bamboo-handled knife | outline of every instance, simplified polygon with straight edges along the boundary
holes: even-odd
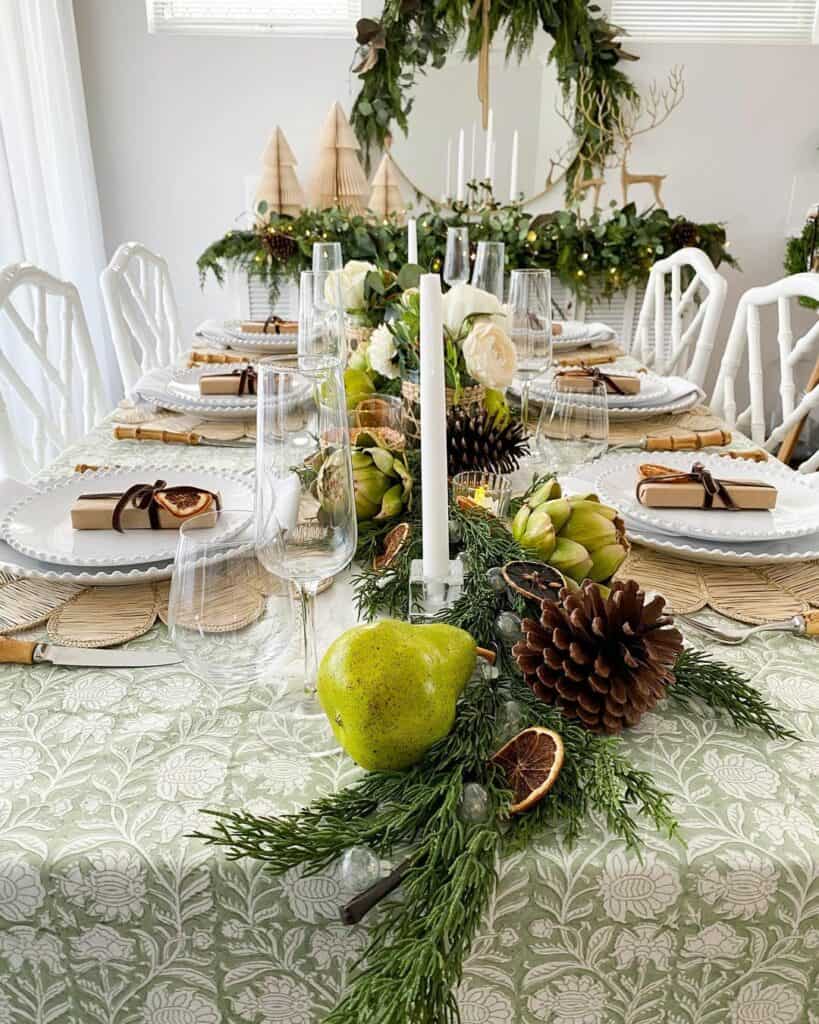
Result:
[[[140,427],[116,426],[114,430],[114,438],[118,440],[157,441],[163,443],[197,446],[240,448],[255,448],[255,441],[251,439],[215,440],[208,439],[193,431],[185,432],[179,432]]]
[[[171,665],[180,663],[181,659],[175,652],[161,651],[124,650],[79,648],[19,640],[0,636],[0,663],[27,664],[34,664],[46,662],[65,667],[105,667],[109,668],[126,667],[143,667]]]
[[[648,435],[636,441],[619,443],[611,446],[611,450],[677,451],[687,451],[698,450],[708,447],[724,447],[732,442],[732,432],[716,428],[716,429],[700,431],[694,430],[683,433],[661,433]]]

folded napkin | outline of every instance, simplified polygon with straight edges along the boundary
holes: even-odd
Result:
[[[777,488],[763,481],[715,478],[700,462],[693,464],[688,472],[662,466],[644,464],[639,467],[640,477],[636,490],[637,500],[646,507],[742,511],[740,510],[767,510],[775,508],[777,499]]]
[[[639,393],[641,384],[639,376],[604,372],[595,366],[588,366],[568,369],[558,371],[555,377],[556,390],[561,391],[589,394],[593,391],[594,382],[599,381],[605,384],[606,392],[610,394],[621,395],[633,395]]]
[[[222,395],[253,396],[257,395],[257,374],[254,366],[248,366],[241,369],[237,368],[230,372],[209,374],[203,374],[199,380],[199,391],[201,395]]]
[[[216,525],[221,504],[220,494],[191,486],[168,486],[164,480],[158,480],[153,484],[135,484],[123,492],[85,494],[78,497],[70,509],[72,527],[77,530],[115,530],[119,532],[137,529],[178,529],[181,524],[192,517],[197,516],[190,528],[206,528]]]

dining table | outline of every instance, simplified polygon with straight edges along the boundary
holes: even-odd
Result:
[[[213,827],[208,810],[246,810],[261,816],[286,814],[357,779],[362,771],[343,753],[320,758],[283,752],[289,721],[277,711],[278,675],[300,685],[300,651],[294,646],[270,669],[271,683],[215,685],[179,665],[145,668],[62,668],[49,664],[0,666],[0,1024],[318,1024],[340,999],[380,909],[353,927],[340,923],[339,908],[354,894],[339,863],[306,878],[296,870],[276,878],[259,860],[237,859],[191,835]],[[620,740],[629,756],[667,792],[680,829],[670,840],[641,822],[642,855],[630,851],[593,816],[573,847],[552,833],[498,860],[496,892],[464,968],[457,996],[464,1024],[815,1024],[819,1019],[819,678],[816,641],[773,631],[728,648],[686,630],[687,641],[739,670],[769,699],[799,739],[776,739],[738,730],[703,704],[686,712],[662,702]],[[78,462],[144,468],[147,476],[180,468],[254,471],[254,450],[117,442],[107,419],[42,472],[36,483],[67,477]],[[349,572],[318,599],[319,637],[324,647],[357,619]],[[128,647],[155,650],[171,649],[168,631],[161,621]]]

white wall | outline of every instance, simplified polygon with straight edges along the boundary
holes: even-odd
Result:
[[[194,259],[204,247],[230,227],[242,211],[243,179],[255,170],[268,131],[280,122],[300,162],[299,175],[307,183],[319,125],[332,100],[339,98],[349,110],[357,80],[348,73],[352,48],[346,40],[194,37],[146,34],[144,0],[75,0],[77,27],[107,248],[110,252],[123,240],[137,238],[166,255],[171,265],[184,324],[192,328],[202,317],[220,313],[220,293],[211,286],[203,295],[199,289]],[[727,272],[731,289],[722,328],[726,333],[736,299],[743,289],[781,276],[785,219],[793,174],[819,169],[819,130],[810,109],[819,91],[819,47],[650,45],[631,44],[641,61],[625,66],[641,86],[665,76],[671,64],[685,64],[687,97],[667,124],[634,144],[632,170],[668,174],[664,194],[669,210],[699,220],[723,220],[744,273]],[[445,96],[430,133],[452,132]],[[633,194],[639,205],[648,205],[650,195],[638,189]],[[521,96],[521,111],[531,110],[532,97]],[[379,8],[374,0],[364,10]]]

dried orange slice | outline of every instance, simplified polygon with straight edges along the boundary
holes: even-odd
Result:
[[[408,523],[399,523],[384,536],[384,550],[382,554],[376,556],[373,561],[373,567],[377,572],[387,569],[395,560],[407,541],[410,533],[410,527]]]
[[[560,772],[564,757],[564,747],[560,734],[542,727],[531,727],[522,731],[492,756],[491,761],[503,770],[515,799],[509,809],[510,814],[520,813],[535,805],[552,787]]]
[[[156,491],[154,496],[157,503],[177,519],[186,519],[209,510],[214,502],[214,496],[211,492],[198,490],[191,487],[179,487]]]

